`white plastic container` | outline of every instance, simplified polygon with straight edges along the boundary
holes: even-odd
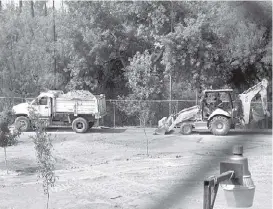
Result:
[[[254,197],[255,191],[255,186],[250,187],[234,185],[222,185],[222,187],[224,191],[227,203],[228,206],[231,207],[242,208],[251,207],[253,204]]]

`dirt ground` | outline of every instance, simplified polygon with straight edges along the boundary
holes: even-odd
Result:
[[[51,132],[57,137],[54,141],[54,155],[57,159],[55,172],[58,178],[55,186],[50,191],[49,209],[110,209],[114,208],[133,209],[199,209],[203,207],[203,180],[207,177],[219,174],[219,162],[226,159],[231,153],[231,149],[234,144],[242,144],[244,148],[244,154],[249,160],[249,168],[256,187],[253,209],[272,209],[272,133],[245,133],[235,132],[223,137],[217,137],[207,133],[195,134],[188,136],[182,136],[177,133],[162,136],[152,135],[154,129],[147,129],[146,137],[142,129],[133,128],[123,129],[97,129],[85,134],[78,134],[71,132]],[[0,154],[0,209],[41,209],[46,208],[46,197],[43,193],[42,183],[38,178],[36,173],[37,165],[33,143],[29,137],[32,133],[26,133],[21,136],[18,145],[7,148],[9,174],[6,175],[3,148]],[[214,208],[219,209],[228,209],[223,190],[220,186]],[[147,137],[149,141],[149,155],[147,155]]]

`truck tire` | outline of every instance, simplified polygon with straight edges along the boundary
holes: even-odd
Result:
[[[182,125],[181,123],[180,129],[180,133],[184,135],[188,135],[192,133],[192,124],[188,123],[183,123]]]
[[[72,123],[72,129],[77,133],[85,133],[88,129],[89,125],[88,127],[88,123],[87,120],[81,117],[79,117],[75,119],[74,120]]]
[[[28,118],[24,116],[19,116],[21,117],[17,117],[15,120],[15,127],[22,132],[26,132],[30,130],[30,122],[29,118]]]
[[[212,118],[209,124],[209,128],[211,132],[215,135],[220,135],[218,136],[226,135],[229,131],[231,126],[230,121],[227,117],[221,116],[216,116]]]

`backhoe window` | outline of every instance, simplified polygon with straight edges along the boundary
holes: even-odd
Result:
[[[220,98],[222,101],[223,102],[229,102],[230,98],[229,100],[229,95],[227,93],[223,92],[221,93],[220,94]]]

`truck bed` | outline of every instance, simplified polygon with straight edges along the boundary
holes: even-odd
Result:
[[[90,114],[95,116],[95,118],[99,118],[103,117],[106,113],[106,106],[105,97],[97,96],[92,99],[76,99],[64,98],[62,97],[56,98],[55,107],[55,113],[68,113],[76,115],[86,115],[86,114],[90,115]]]

